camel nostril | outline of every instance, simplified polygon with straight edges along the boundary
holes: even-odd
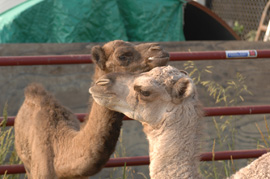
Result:
[[[98,79],[100,80],[96,81],[96,85],[103,86],[107,85],[111,82],[110,81],[109,79]]]

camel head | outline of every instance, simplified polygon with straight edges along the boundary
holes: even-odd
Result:
[[[112,72],[123,72],[127,71],[132,72],[139,72],[139,73],[151,70],[153,68],[158,66],[162,66],[166,65],[169,60],[169,54],[162,49],[157,43],[144,43],[136,45],[120,40],[116,40],[107,43],[101,47],[102,46],[94,46],[91,53],[93,62],[96,64],[97,70],[101,71],[105,74]],[[99,78],[100,74],[96,77]]]
[[[186,105],[191,101],[197,101],[197,93],[194,85],[191,79],[188,75],[187,72],[179,70],[171,66],[167,66],[165,67],[157,67],[148,72],[139,74],[129,73],[112,73],[105,75],[96,81],[95,85],[91,87],[89,91],[97,103],[110,109],[120,112],[133,119],[153,125],[161,124],[163,119],[172,112],[178,109],[180,105]]]

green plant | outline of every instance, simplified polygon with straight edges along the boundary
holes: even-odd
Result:
[[[113,168],[111,172],[110,173],[110,178],[113,179],[126,179],[128,174],[129,174],[130,170],[130,168],[126,166],[126,163],[124,167],[119,168],[120,167],[117,167]],[[123,130],[122,128],[120,134],[117,147],[113,155],[114,158],[123,157],[127,156],[126,155],[126,149],[124,145],[123,144]],[[121,173],[121,172],[119,172],[121,168],[122,168],[122,177],[119,173]]]
[[[245,36],[245,40],[248,41],[255,41],[255,39],[257,31],[256,30],[252,30],[248,32]]]
[[[243,24],[242,26],[238,21],[235,21],[234,24],[233,29],[239,36],[243,34],[244,28]]]
[[[238,104],[244,101],[243,93],[252,94],[248,89],[245,83],[245,78],[242,74],[238,73],[236,75],[233,79],[228,80],[221,84],[213,80],[205,80],[203,76],[207,76],[205,73],[212,74],[213,66],[206,66],[200,69],[197,66],[194,61],[189,61],[184,64],[185,71],[187,70],[194,81],[198,86],[205,88],[209,95],[215,102],[215,104],[219,104],[223,106],[230,106]],[[214,153],[216,149],[229,150],[235,150],[235,136],[237,132],[235,128],[235,119],[240,120],[234,116],[221,116],[219,117],[212,117],[212,121],[216,131],[213,144],[212,151],[214,158]],[[231,160],[225,161],[202,162],[201,166],[201,172],[205,178],[214,178],[216,179],[221,178],[228,177],[238,169],[232,158]]]
[[[113,168],[111,172],[110,173],[110,178],[113,179],[134,179],[140,176],[140,178],[148,179],[144,173],[140,172],[136,172],[132,167],[126,166],[126,164],[125,163],[124,167],[117,167]],[[126,148],[123,141],[123,129],[121,129],[120,135],[118,140],[118,144],[116,149],[113,155],[114,158],[125,157],[127,156],[126,152]]]
[[[14,148],[14,134],[13,129],[12,127],[8,127],[6,126],[8,113],[7,115],[7,109],[8,105],[6,104],[5,104],[3,112],[3,120],[0,125],[0,165],[9,164],[17,164],[21,163],[18,157]],[[15,179],[19,178],[19,175],[5,175],[7,174],[3,175],[3,179]]]
[[[259,140],[257,143],[257,148],[260,149],[269,149],[270,143],[270,132],[268,124],[266,118],[266,116],[264,116],[264,120],[266,131],[266,137],[263,133],[261,129],[257,123],[255,123],[255,125],[260,134],[262,143],[261,145]]]

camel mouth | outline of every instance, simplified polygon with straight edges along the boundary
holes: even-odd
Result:
[[[109,100],[115,99],[116,95],[117,94],[111,93],[100,93],[91,91],[91,87],[89,91],[92,96],[94,100],[102,101],[106,100],[107,101],[111,101]]]
[[[115,97],[115,94],[92,94],[92,97],[95,99],[106,99],[104,98],[108,99],[111,99]]]
[[[107,99],[115,97],[117,95],[114,93],[103,93],[105,92],[101,93],[103,92],[98,88],[97,89],[94,85],[93,87],[89,88],[89,92],[92,96],[94,98],[107,98]]]

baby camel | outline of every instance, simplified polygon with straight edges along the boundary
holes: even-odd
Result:
[[[192,178],[196,179],[201,177],[198,170],[199,160],[198,151],[200,131],[200,120],[203,115],[202,107],[199,101],[195,86],[192,81],[188,76],[186,72],[182,71],[170,66],[166,67],[157,67],[148,72],[140,74],[122,73],[114,73],[108,74],[102,77],[96,82],[95,86],[91,87],[89,91],[92,95],[95,101],[99,104],[108,107],[109,109],[118,111],[125,114],[129,117],[139,121],[143,124],[145,133],[149,141],[150,165],[150,178],[161,179],[182,178],[180,179]]]
[[[100,171],[104,166],[113,152],[119,135],[122,122],[123,114],[116,112],[110,110],[93,102],[89,116],[84,127],[80,128],[80,123],[68,108],[64,107],[50,94],[40,85],[36,84],[32,84],[25,89],[25,99],[17,115],[15,122],[15,144],[16,150],[25,167],[29,179],[37,178],[42,179],[69,178],[81,178],[93,175]],[[141,72],[147,71],[157,66],[165,65],[169,59],[168,53],[163,51],[158,44],[150,43],[135,45],[123,41],[117,40],[108,43],[103,46],[96,46],[92,48],[92,59],[96,65],[94,77],[94,81],[102,75],[115,71],[126,72],[124,71]]]

